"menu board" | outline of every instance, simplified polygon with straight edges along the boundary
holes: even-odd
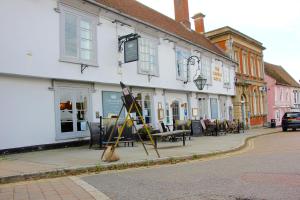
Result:
[[[103,91],[102,94],[102,101],[103,113],[103,117],[106,117],[117,116],[121,109],[123,103],[121,99],[122,93],[120,92],[107,91]],[[124,109],[121,114],[120,118],[125,118],[125,114]]]

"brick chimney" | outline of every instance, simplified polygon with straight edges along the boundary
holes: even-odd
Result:
[[[205,15],[201,13],[199,13],[195,14],[192,18],[194,19],[195,28],[195,31],[201,34],[203,34],[205,31],[204,23],[204,19]]]
[[[188,0],[174,0],[175,19],[178,22],[184,25],[186,28],[191,29],[191,24],[189,18],[189,13]]]

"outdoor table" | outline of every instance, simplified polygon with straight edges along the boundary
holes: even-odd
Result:
[[[183,146],[185,146],[185,139],[186,139],[185,137],[188,133],[189,135],[191,131],[189,130],[174,130],[176,131],[164,132],[160,133],[152,134],[153,138],[154,138],[155,148],[157,148],[157,139],[160,137],[173,136],[171,137],[176,136],[174,137],[178,136],[182,136]]]

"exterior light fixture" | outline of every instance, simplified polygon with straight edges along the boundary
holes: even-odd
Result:
[[[195,63],[195,59],[198,65],[197,68],[198,66],[195,76],[193,77],[193,81],[196,86],[198,90],[203,90],[203,89],[206,84],[207,80],[208,79],[204,77],[200,68],[200,61],[201,61],[199,57],[197,56],[190,56],[187,60],[187,66],[189,67],[191,62],[192,65],[196,64]]]

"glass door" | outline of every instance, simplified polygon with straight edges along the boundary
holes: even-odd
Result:
[[[69,88],[58,88],[56,98],[57,105],[56,116],[57,130],[56,139],[67,139],[88,136],[88,129],[87,125],[88,117],[88,112],[89,96],[88,89],[83,89],[77,88],[79,89]]]

